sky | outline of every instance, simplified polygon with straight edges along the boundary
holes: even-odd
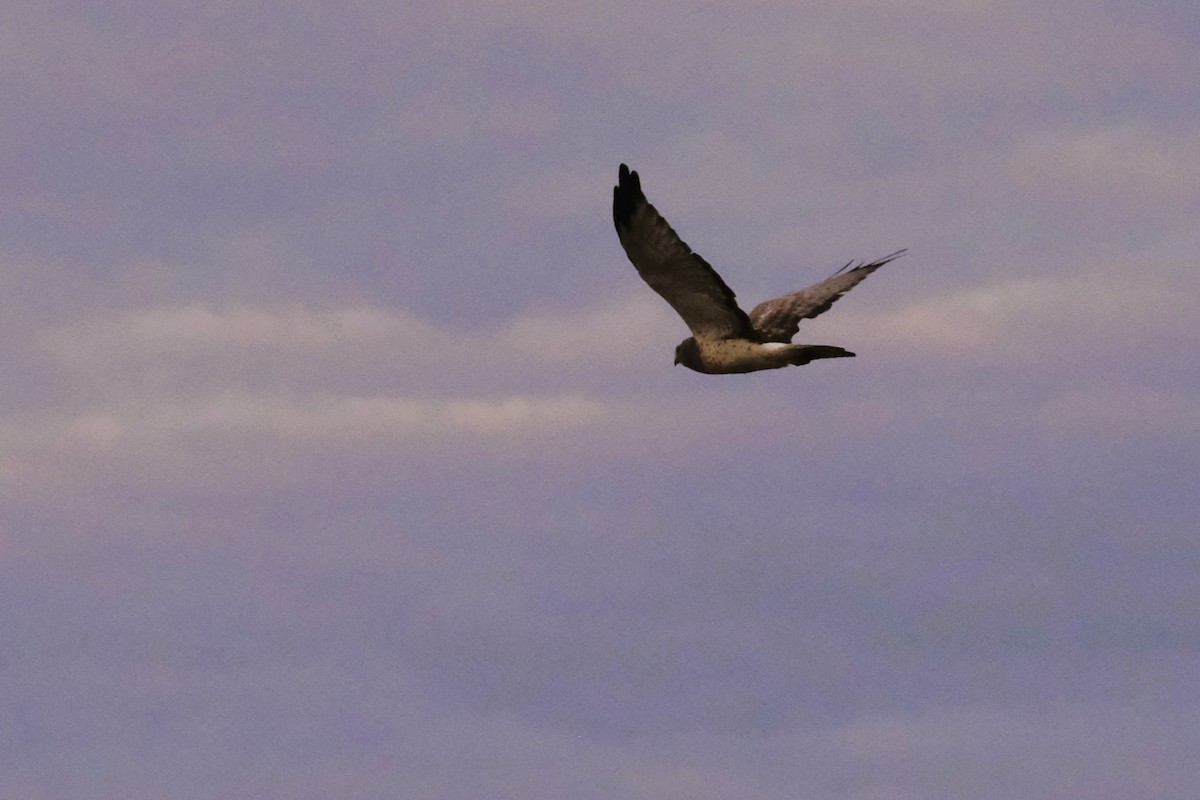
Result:
[[[748,2],[522,0],[16,3],[0,14],[0,800],[291,798],[458,800],[1184,800],[1200,781],[1200,330],[1200,87],[1200,9],[1184,0],[752,0]],[[612,231],[611,192],[620,162],[638,170],[649,199],[750,305],[818,281],[846,262],[909,249],[800,331],[797,341],[846,347],[859,357],[742,376],[704,376],[671,364],[686,326],[637,276]]]

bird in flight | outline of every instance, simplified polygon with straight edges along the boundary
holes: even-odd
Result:
[[[644,280],[673,307],[694,334],[676,347],[675,363],[708,374],[746,373],[761,370],[803,365],[817,359],[851,357],[856,354],[835,346],[790,343],[802,319],[812,319],[830,308],[835,301],[877,269],[906,253],[903,249],[870,263],[846,264],[826,280],[793,293],[760,303],[747,315],[736,303],[735,295],[717,272],[682,240],[644,195],[638,173],[620,164],[618,184],[614,187],[613,214],[616,230],[626,254]]]

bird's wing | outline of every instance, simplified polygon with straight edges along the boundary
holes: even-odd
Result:
[[[750,319],[761,340],[767,342],[789,342],[797,332],[800,320],[814,318],[829,309],[835,301],[877,269],[903,255],[907,251],[901,250],[873,262],[860,264],[851,268],[852,262],[847,264],[824,281],[796,292],[760,303],[750,313]]]
[[[642,193],[638,173],[621,164],[619,171],[619,183],[614,187],[613,216],[616,230],[623,248],[643,279],[674,308],[697,338],[715,339],[754,337],[754,329],[744,311],[738,307],[734,293],[708,263],[688,247]]]

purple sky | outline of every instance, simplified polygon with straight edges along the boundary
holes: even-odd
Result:
[[[0,8],[0,642],[0,799],[835,800],[1186,800],[1200,783],[1200,279],[1200,13],[1193,2],[898,0],[819,2],[467,2],[17,3]],[[749,305],[821,279],[844,262],[910,248],[797,337],[858,352],[858,358],[746,376],[706,377],[670,364],[685,327],[628,264],[611,226],[611,189],[622,161],[639,170],[650,199]]]

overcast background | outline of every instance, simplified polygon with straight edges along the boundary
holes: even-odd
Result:
[[[1076,800],[1187,800],[1200,784],[1200,279],[1200,11],[1192,0],[630,2],[24,2],[0,8],[0,795],[5,800],[216,798],[416,798],[420,800]],[[749,305],[819,280],[846,261],[910,249],[801,331],[798,341],[845,346],[860,357],[747,376],[706,377],[670,364],[686,329],[629,265],[611,228],[611,188],[622,160],[639,171],[650,199]]]

